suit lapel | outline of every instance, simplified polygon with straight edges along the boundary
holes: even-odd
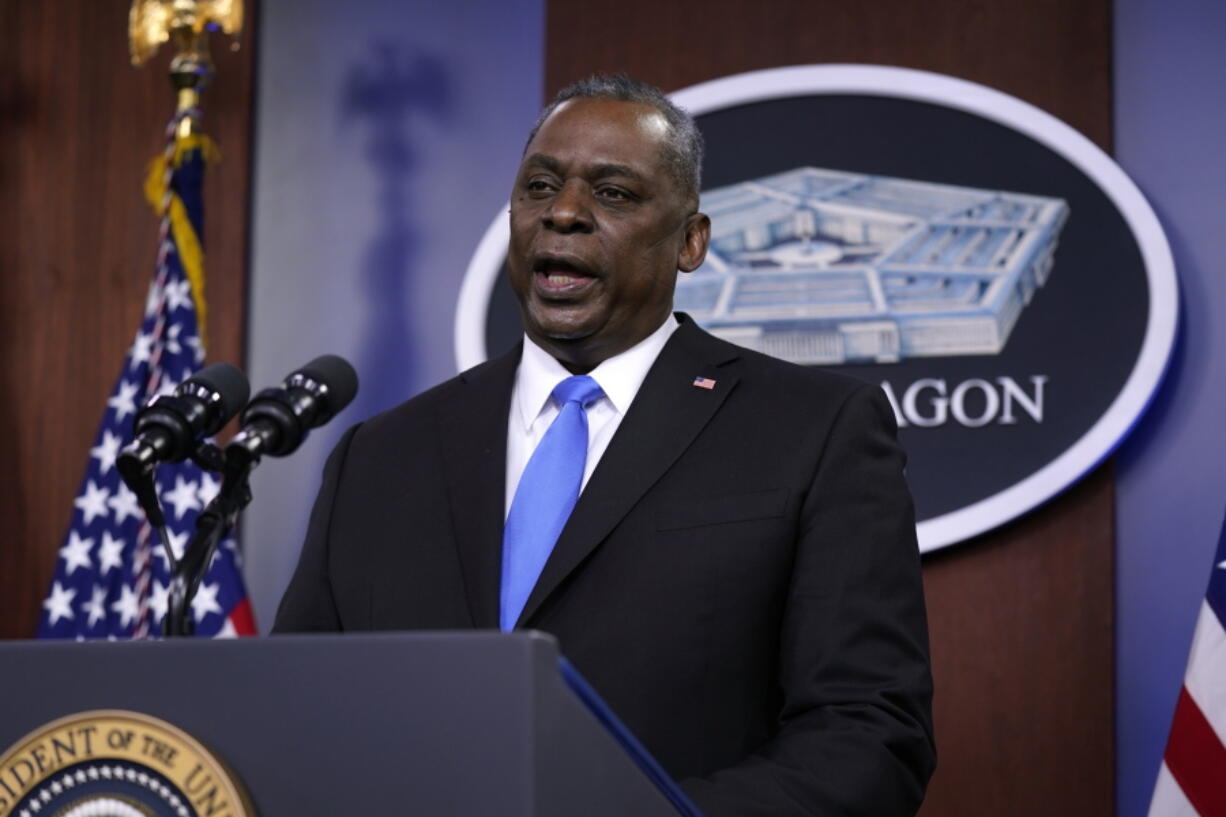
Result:
[[[713,340],[686,318],[656,360],[580,498],[521,613],[519,625],[529,620],[539,607],[591,553],[692,443],[736,385],[737,379],[731,367],[720,368],[738,357],[734,346]],[[715,382],[711,389],[695,386],[695,377],[703,377]]]
[[[500,358],[461,375],[461,383],[441,410],[440,422],[450,509],[469,607],[474,626],[478,628],[497,628],[505,490],[507,427],[512,387],[521,352],[518,345],[513,351]]]

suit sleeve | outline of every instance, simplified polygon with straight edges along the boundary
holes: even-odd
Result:
[[[834,420],[801,504],[794,568],[782,623],[779,674],[784,700],[777,734],[757,752],[736,766],[682,784],[708,817],[780,817],[792,815],[899,817],[916,813],[936,762],[931,722],[931,685],[926,620],[912,501],[902,473],[906,458],[897,442],[894,416],[881,390],[866,385],[850,395]]]
[[[334,503],[345,461],[354,435],[360,426],[353,426],[340,440],[328,458],[324,471],[320,489],[311,513],[307,534],[296,569],[278,608],[273,627],[273,633],[300,632],[334,632],[342,629],[329,574],[329,543]]]

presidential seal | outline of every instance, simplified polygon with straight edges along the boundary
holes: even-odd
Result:
[[[0,757],[0,817],[254,817],[255,812],[235,776],[213,754],[191,736],[167,722],[140,713],[118,710],[94,710],[58,719],[23,737]]]

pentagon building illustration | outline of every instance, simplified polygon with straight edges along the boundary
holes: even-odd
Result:
[[[712,241],[705,263],[692,274],[680,274],[674,303],[712,333],[742,346],[801,364],[882,363],[913,357],[1000,353],[1022,311],[1051,272],[1056,242],[1070,210],[1061,199],[805,167],[704,192],[701,207],[712,218]]]

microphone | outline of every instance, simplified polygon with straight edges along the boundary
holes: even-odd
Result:
[[[266,389],[258,393],[242,413],[241,430],[227,447],[227,456],[243,455],[251,461],[264,454],[277,457],[285,456],[296,450],[305,439],[309,430],[326,423],[353,400],[359,387],[357,375],[351,364],[336,355],[324,355],[313,360],[289,375],[279,387]]]
[[[248,478],[262,455],[285,456],[297,449],[310,429],[324,424],[352,401],[357,391],[357,376],[351,365],[338,356],[326,355],[314,360],[289,375],[279,387],[262,390],[242,412],[240,431],[225,448],[222,466],[223,475],[220,490],[196,520],[197,529],[178,564],[173,562],[164,630],[167,635],[190,635],[193,629],[193,619],[188,609],[219,543],[236,522],[239,513],[252,499]]]
[[[249,398],[250,386],[245,375],[232,364],[221,362],[205,367],[176,387],[172,394],[158,396],[138,412],[134,420],[135,439],[125,447],[117,460],[118,469],[126,481],[151,470],[158,461],[181,462],[194,454],[199,439],[217,433],[239,410]]]

